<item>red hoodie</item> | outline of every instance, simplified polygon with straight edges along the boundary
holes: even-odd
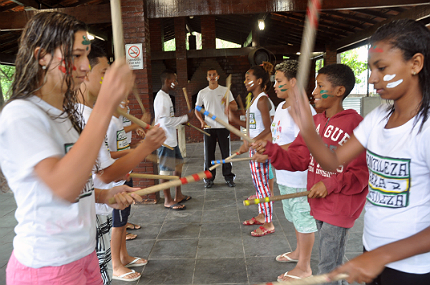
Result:
[[[337,226],[347,228],[351,228],[361,213],[365,203],[368,190],[368,181],[369,177],[364,152],[344,167],[339,167],[336,172],[330,172],[323,170],[310,153],[300,133],[286,151],[276,144],[268,142],[264,154],[268,155],[274,168],[281,170],[296,171],[301,171],[308,170],[307,183],[307,189],[310,190],[317,182],[322,181],[327,189],[328,195],[324,198],[316,198],[308,199],[311,209],[311,215],[316,219]],[[355,110],[348,109],[338,113],[330,118],[326,118],[325,113],[318,114],[313,117],[316,129],[326,145],[333,150],[337,148],[337,145],[343,145],[349,138],[353,131],[363,119]]]

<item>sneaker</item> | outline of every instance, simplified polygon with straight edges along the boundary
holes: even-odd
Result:
[[[237,185],[232,181],[226,181],[226,184],[230,187],[234,187]]]
[[[213,186],[214,182],[210,180],[206,181],[205,182],[205,188],[211,188]]]

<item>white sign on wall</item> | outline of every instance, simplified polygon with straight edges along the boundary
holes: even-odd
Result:
[[[143,60],[142,49],[142,45],[141,43],[139,44],[127,44],[125,45],[126,59],[132,70],[141,69],[143,69]]]

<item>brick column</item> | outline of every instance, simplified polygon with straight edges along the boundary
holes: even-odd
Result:
[[[146,6],[144,1],[136,0],[127,0],[121,1],[123,26],[124,30],[124,38],[125,44],[142,43],[143,65],[143,69],[139,70],[135,70],[136,79],[136,83],[139,95],[144,105],[145,109],[149,112],[152,107],[152,96],[151,64],[150,41],[149,22],[146,16]],[[137,173],[148,173],[153,174],[159,172],[155,163],[143,161],[133,170]],[[142,112],[138,103],[134,96],[130,94],[129,98],[130,102],[129,106],[131,114],[139,118],[142,116]],[[155,184],[155,180],[150,180],[134,179],[134,186],[139,187],[147,187]],[[149,203],[156,203],[159,198],[159,192],[144,197],[145,201]],[[138,142],[139,138],[133,133],[132,145]]]
[[[202,43],[202,49],[215,49],[216,47],[216,35],[215,20],[215,16],[201,16],[201,23]]]
[[[337,51],[336,49],[332,49],[331,47],[327,45],[326,48],[326,52],[324,58],[324,66],[331,64],[336,64],[337,62]]]
[[[163,23],[162,19],[156,18],[154,19],[149,19],[150,40],[151,51],[163,51],[164,49],[164,38]]]
[[[183,87],[187,87],[188,81],[187,53],[186,46],[186,21],[185,17],[174,18],[174,30],[175,34],[176,50],[176,68],[177,78],[179,85],[175,91],[175,109],[176,113],[175,116],[186,114],[188,110],[185,99],[182,89]]]

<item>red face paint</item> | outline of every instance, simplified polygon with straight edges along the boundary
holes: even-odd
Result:
[[[373,53],[373,52],[377,53],[381,53],[384,51],[380,48],[379,48],[375,45],[376,46],[371,46],[369,49],[369,53]]]
[[[58,67],[61,72],[65,74],[67,71],[65,67],[66,63],[65,65],[65,60],[63,60],[60,58],[59,57],[60,61],[61,59],[63,64]],[[74,65],[72,68],[73,71],[76,71],[77,69]]]

